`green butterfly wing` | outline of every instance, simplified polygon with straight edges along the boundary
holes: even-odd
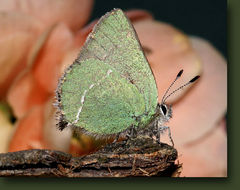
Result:
[[[129,126],[138,124],[134,118],[144,113],[145,109],[143,96],[139,92],[137,88],[119,75],[120,74],[110,66],[101,61],[91,58],[74,65],[73,65],[71,70],[65,76],[61,89],[62,95],[62,100],[61,102],[65,116],[71,125],[79,126],[84,129],[93,134],[98,134],[102,135],[119,133],[128,128]]]
[[[104,61],[106,64],[111,65],[114,69],[118,71],[122,77],[126,78],[129,82],[133,83],[144,97],[145,101],[145,113],[150,115],[155,113],[156,108],[157,104],[157,98],[158,96],[156,83],[150,67],[143,52],[137,36],[135,31],[132,25],[128,19],[125,15],[121,9],[115,9],[103,16],[95,26],[92,32],[88,37],[87,41],[83,47],[77,60],[80,62],[89,58],[93,58]]]
[[[85,129],[89,133],[102,135],[119,133],[131,126],[143,125],[149,121],[155,113],[157,104],[157,89],[153,74],[145,57],[134,29],[128,19],[120,9],[115,9],[102,17],[93,29],[81,51],[76,61],[69,67],[60,81],[57,92],[57,96],[62,118],[66,123]]]

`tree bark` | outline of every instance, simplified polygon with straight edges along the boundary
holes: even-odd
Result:
[[[58,151],[50,150],[42,150],[36,149],[0,154],[0,176],[48,176],[71,177],[118,177],[141,176],[172,176],[176,177],[180,175],[181,169],[181,164],[175,164],[175,160],[177,159],[177,150],[166,144],[160,144],[149,138],[142,137],[127,140],[107,145],[102,149],[94,153],[80,157],[74,157],[69,154]]]

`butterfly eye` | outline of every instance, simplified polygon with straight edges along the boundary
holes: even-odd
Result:
[[[164,115],[166,115],[167,111],[167,109],[165,105],[161,105],[161,109]]]

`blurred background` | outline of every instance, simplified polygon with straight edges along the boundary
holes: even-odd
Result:
[[[226,37],[227,25],[227,0],[200,0],[195,1],[189,0],[167,0],[169,1],[161,0],[130,0],[132,1],[126,0],[117,1],[105,0],[97,0],[95,2],[92,14],[89,20],[92,20],[100,17],[113,8],[120,8],[124,10],[135,9],[142,9],[147,10],[152,13],[155,19],[164,22],[171,24],[181,30],[185,33],[191,35],[198,36],[208,40],[226,57],[227,53]]]

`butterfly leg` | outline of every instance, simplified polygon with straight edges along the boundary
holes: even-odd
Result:
[[[119,132],[115,137],[115,138],[113,142],[114,143],[115,143],[119,140],[120,134]]]
[[[126,136],[128,137],[126,138],[136,138],[137,136],[137,131],[135,127],[136,126],[132,126],[129,130]]]
[[[168,131],[168,135],[172,144],[173,148],[174,147],[174,143],[172,137],[171,136],[171,132],[169,127],[168,126],[164,126],[158,125],[158,131],[157,135],[158,133],[157,138],[157,139],[160,144],[160,135],[166,131],[167,130]]]

